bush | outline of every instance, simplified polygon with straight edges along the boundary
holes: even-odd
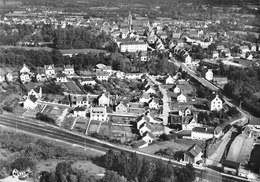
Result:
[[[36,162],[31,159],[32,158],[21,157],[19,158],[18,158],[11,164],[11,168],[13,169],[22,170],[27,170],[25,169],[29,168],[34,171],[35,171],[36,167]]]
[[[8,112],[12,112],[11,113],[13,112],[13,108],[9,106],[4,106],[3,109],[4,110]]]
[[[36,115],[36,119],[38,119],[42,121],[46,122],[50,124],[55,124],[55,120],[52,118],[51,118],[45,114],[41,113],[37,113]]]

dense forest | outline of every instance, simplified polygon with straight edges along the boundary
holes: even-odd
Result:
[[[260,90],[260,68],[247,68],[241,69],[243,68],[230,67],[226,67],[222,64],[221,63],[220,70],[220,74],[228,77],[229,81],[224,87],[224,92],[225,94],[230,96],[237,100],[238,102],[242,102],[242,105],[250,110],[255,114],[259,116],[260,114],[260,100],[259,96]]]

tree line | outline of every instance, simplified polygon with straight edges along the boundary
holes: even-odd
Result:
[[[137,181],[144,182],[156,182],[175,181],[184,182],[193,181],[195,177],[193,166],[189,164],[184,167],[180,168],[174,168],[170,162],[166,163],[160,160],[153,160],[142,157],[134,153],[129,154],[123,151],[119,154],[114,152],[113,150],[109,150],[106,154],[97,159],[97,162],[104,166],[106,169],[111,170],[117,172],[120,176],[124,176],[129,182],[133,182]]]

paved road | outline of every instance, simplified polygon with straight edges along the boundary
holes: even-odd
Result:
[[[39,122],[34,122],[25,120],[21,118],[15,118],[11,116],[7,115],[0,115],[0,125],[5,127],[9,127],[17,130],[18,131],[24,132],[47,138],[62,142],[65,142],[74,145],[76,145],[90,149],[103,154],[110,149],[112,149],[117,152],[124,151],[130,153],[135,152],[138,154],[154,160],[162,160],[166,162],[170,161],[174,167],[181,167],[186,164],[165,158],[154,155],[147,154],[137,151],[117,146],[104,142],[88,137],[82,134],[73,133],[73,132],[65,130],[55,126],[53,126]],[[200,166],[194,165],[196,177],[202,177],[209,180],[217,179],[213,181],[232,182],[246,182],[247,180],[233,176],[217,172],[207,168]],[[203,174],[207,174],[207,177],[203,176]]]

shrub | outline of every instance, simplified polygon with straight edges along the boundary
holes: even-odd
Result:
[[[31,159],[32,158],[21,157],[19,158],[18,158],[13,162],[11,163],[11,167],[12,169],[25,170],[28,168],[32,169],[31,170],[35,171],[36,167],[36,162]]]

